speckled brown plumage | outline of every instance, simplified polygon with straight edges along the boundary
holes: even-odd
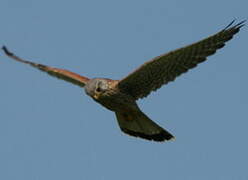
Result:
[[[228,26],[219,32],[205,39],[198,42],[176,50],[170,52],[159,56],[145,63],[140,67],[132,73],[120,81],[118,86],[125,91],[130,94],[136,99],[146,97],[150,92],[155,90],[159,88],[163,85],[173,80],[181,74],[186,72],[190,69],[196,67],[200,63],[206,60],[207,56],[214,54],[217,50],[223,47],[228,40],[232,39],[233,35],[237,33],[244,24],[244,21],[243,21],[233,26],[231,25],[235,22],[233,20]]]
[[[145,97],[151,92],[172,81],[181,74],[186,72],[190,69],[195,67],[200,63],[206,60],[207,56],[214,54],[220,48],[224,47],[225,43],[231,39],[240,29],[244,24],[245,20],[233,26],[234,20],[228,26],[219,32],[211,36],[196,43],[190,45],[170,52],[159,56],[145,63],[136,70],[121,80],[114,80],[102,78],[96,78],[90,79],[67,70],[55,68],[25,60],[20,58],[9,52],[5,46],[2,48],[7,56],[17,61],[30,65],[55,77],[85,88],[85,92],[97,102],[113,112],[115,112],[120,129],[127,134],[149,140],[160,141],[170,140],[174,138],[174,136],[154,122],[140,110],[136,102],[137,99]]]

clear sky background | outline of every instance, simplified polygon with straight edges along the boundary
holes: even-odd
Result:
[[[248,180],[248,130],[248,93],[248,60],[247,50],[248,44],[248,26],[244,26],[238,35],[206,62],[139,102],[142,110],[156,122],[167,129],[177,137],[175,141],[160,143],[152,142],[125,135],[119,130],[114,114],[97,104],[85,94],[83,90],[66,82],[58,80],[28,66],[12,61],[1,53],[0,60],[0,180],[80,180],[84,179],[101,180],[151,179],[190,180]],[[19,56],[37,62],[61,68],[65,68],[89,77],[101,77],[120,79],[146,61],[165,52],[181,47],[216,33],[236,18],[237,22],[247,18],[248,0],[229,1],[225,0],[210,0],[206,1],[192,0],[183,1],[175,0],[142,0],[138,1],[130,0],[123,1],[113,0],[96,1],[92,0],[0,0],[0,45],[5,45]]]

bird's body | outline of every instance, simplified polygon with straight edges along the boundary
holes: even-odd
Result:
[[[150,140],[154,140],[158,141],[169,140],[174,137],[169,132],[165,130],[155,123],[140,110],[138,106],[134,97],[127,93],[121,91],[118,87],[119,81],[115,80],[99,78],[95,78],[90,80],[85,84],[85,88],[86,94],[93,98],[97,102],[106,108],[114,112],[115,112],[118,122],[122,131],[126,133],[131,135],[141,137]]]
[[[117,80],[113,80],[100,78],[94,78],[96,79],[91,79],[87,84],[86,82],[85,88],[86,94],[93,98],[94,100],[102,105],[106,108],[112,111],[117,112],[129,110],[133,109],[137,109],[137,105],[134,98],[128,94],[121,92],[117,86],[116,88],[116,86],[118,82]],[[101,89],[100,87],[97,87],[100,83],[108,84],[107,85],[105,89]],[[98,88],[98,91],[94,90]]]
[[[113,86],[113,83],[118,81],[115,81],[110,79],[98,78],[94,78],[87,82],[85,86],[85,91],[87,95],[88,95],[94,100],[98,103],[102,105],[108,109],[112,111],[117,111],[124,107],[124,103],[125,105],[124,101],[128,99],[130,102],[129,98],[126,97],[126,95],[120,92],[119,89],[115,88],[115,86]],[[95,87],[99,85],[99,82],[103,83],[107,85],[104,89],[100,89],[100,87],[99,87]],[[98,88],[98,90],[94,90],[97,89]]]
[[[186,72],[190,69],[195,67],[200,63],[206,60],[206,57],[215,53],[217,49],[224,47],[225,43],[231,39],[240,29],[244,25],[244,21],[243,21],[233,26],[234,21],[221,31],[211,36],[196,43],[190,45],[162,55],[155,58],[145,63],[132,73],[120,80],[114,80],[102,78],[95,78],[91,79],[66,70],[51,67],[22,59],[9,52],[6,47],[3,47],[5,54],[15,60],[32,66],[51,75],[69,82],[84,88],[87,95],[88,95],[101,105],[115,113],[120,127],[122,131],[130,135],[140,137],[148,140],[163,141],[173,139],[173,135],[158,125],[140,110],[135,100],[145,97],[163,85],[172,81],[181,74]]]

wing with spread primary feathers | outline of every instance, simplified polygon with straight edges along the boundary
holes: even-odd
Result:
[[[207,38],[195,43],[190,45],[162,55],[155,58],[145,63],[136,70],[123,79],[118,82],[118,88],[122,91],[127,93],[131,95],[136,99],[142,98],[147,96],[152,91],[154,91],[159,88],[163,85],[173,80],[181,74],[186,72],[190,69],[196,67],[200,63],[206,60],[207,57],[215,53],[220,48],[224,47],[225,43],[231,39],[235,34],[239,32],[240,28],[243,26],[245,21],[243,21],[233,26],[234,20],[228,26],[219,32]]]

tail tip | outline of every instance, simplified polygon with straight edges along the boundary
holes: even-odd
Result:
[[[124,128],[121,128],[122,131],[129,135],[136,137],[142,138],[147,140],[159,142],[170,141],[175,140],[175,137],[171,134],[168,132],[164,130],[156,134],[147,134],[139,132],[132,131],[128,129]]]

